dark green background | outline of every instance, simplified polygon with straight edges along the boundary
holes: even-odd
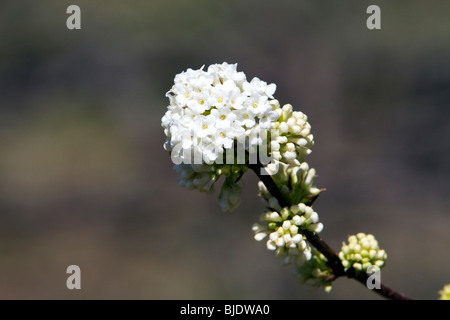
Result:
[[[250,79],[256,76],[278,86],[274,97],[308,114],[316,144],[307,162],[318,171],[317,186],[326,189],[314,206],[325,226],[322,236],[336,251],[349,234],[360,232],[374,233],[389,257],[381,276],[384,283],[415,298],[436,299],[442,286],[450,281],[450,199],[449,195],[450,167],[450,34],[450,1],[142,1],[6,1],[0,3],[0,298],[5,299],[324,299],[370,299],[379,297],[354,281],[339,279],[329,295],[320,290],[312,292],[295,281],[291,267],[286,267],[261,243],[253,241],[251,227],[265,208],[257,195],[256,179],[250,171],[244,178],[245,186],[241,208],[232,213],[222,213],[214,197],[180,188],[168,154],[161,148],[165,137],[159,123],[169,101],[164,96],[177,72],[225,61],[236,64]],[[66,288],[66,267],[74,263],[82,267],[82,290],[72,292]],[[366,7],[372,3],[381,6],[382,30],[370,31],[366,28]],[[69,31],[66,27],[66,7],[72,3],[81,6],[82,30]]]

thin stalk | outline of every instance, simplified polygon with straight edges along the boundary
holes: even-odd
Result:
[[[350,269],[346,272],[338,255],[323,239],[313,232],[306,230],[301,230],[302,233],[312,246],[313,246],[327,258],[327,263],[333,273],[332,281],[342,276],[354,279],[366,286],[369,275],[362,273],[356,273],[354,269]],[[262,165],[259,163],[247,165],[258,177],[264,184],[272,196],[274,196],[278,201],[281,207],[288,207],[293,205],[282,193],[270,175],[265,175],[261,174]],[[386,298],[396,300],[412,300],[404,295],[393,290],[385,285],[381,284],[379,289],[375,288],[373,290],[377,293]]]

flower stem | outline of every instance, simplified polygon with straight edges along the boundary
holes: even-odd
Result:
[[[333,273],[333,278],[329,280],[332,281],[342,276],[346,276],[354,279],[366,286],[369,275],[365,273],[357,273],[353,268],[346,271],[337,253],[321,238],[316,234],[308,230],[301,230],[302,233],[312,246],[313,246],[327,258],[327,263]],[[256,164],[249,164],[248,166],[258,177],[264,184],[272,196],[274,196],[278,201],[281,207],[288,207],[293,205],[282,193],[270,175],[265,175],[261,174],[261,169],[263,169],[263,165],[259,162]],[[374,288],[373,290],[385,298],[396,300],[410,300],[412,299],[400,293],[399,293],[380,283],[380,289]]]

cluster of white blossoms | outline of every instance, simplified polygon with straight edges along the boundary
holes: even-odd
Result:
[[[314,143],[313,136],[310,131],[311,127],[307,121],[307,117],[304,113],[297,111],[293,111],[292,105],[286,104],[281,109],[277,109],[280,115],[276,121],[272,122],[271,139],[271,154],[274,159],[285,163],[300,166],[304,156],[311,153],[311,148]]]
[[[302,232],[306,231],[317,233],[322,231],[323,225],[319,220],[318,214],[312,209],[311,205],[318,196],[322,190],[316,188],[313,184],[317,172],[305,162],[300,162],[301,157],[297,156],[298,164],[277,161],[266,166],[266,169],[284,197],[290,203],[298,203],[289,207],[281,207],[277,198],[272,195],[262,181],[258,183],[260,194],[267,207],[274,210],[263,215],[261,219],[264,224],[254,224],[253,229],[256,240],[260,241],[268,237],[266,244],[269,250],[276,250],[277,256],[281,257],[284,263],[295,263],[295,274],[300,283],[305,284],[313,288],[323,287],[328,293],[332,287],[328,279],[332,273],[327,264],[327,259],[318,251],[311,246]]]
[[[309,167],[308,163],[304,162],[298,165],[288,164],[276,161],[275,162],[267,165],[266,170],[277,185],[284,197],[292,203],[310,203],[320,194],[321,190],[315,187],[313,183],[316,176],[316,170]],[[277,199],[270,193],[264,184],[260,181],[258,185],[260,191],[260,195],[267,203],[269,207],[282,210]]]
[[[214,185],[223,174],[225,181],[219,194],[219,200],[222,210],[231,211],[240,204],[240,187],[236,184],[245,171],[249,152],[254,152],[265,143],[265,151],[269,148],[269,142],[261,137],[268,137],[267,132],[272,128],[272,124],[282,113],[278,101],[272,98],[276,88],[276,84],[269,84],[257,78],[247,81],[245,74],[237,71],[237,64],[222,63],[209,66],[206,71],[203,67],[197,70],[189,69],[175,76],[174,85],[166,94],[170,102],[166,112],[162,118],[162,123],[166,137],[164,148],[171,153],[171,157],[181,185],[188,188],[210,193],[214,190]]]
[[[203,67],[197,70],[189,69],[176,75],[172,87],[166,94],[170,103],[162,119],[162,124],[166,137],[164,148],[170,152],[181,186],[209,193],[213,192],[215,184],[223,174],[226,179],[218,196],[222,210],[230,211],[236,208],[240,202],[239,196],[241,188],[235,184],[246,170],[249,157],[262,150],[269,151],[272,162],[267,169],[281,187],[283,192],[291,192],[290,199],[294,203],[300,203],[307,196],[312,197],[321,191],[311,186],[315,173],[315,169],[309,169],[307,163],[302,161],[303,157],[311,152],[313,138],[307,118],[302,112],[293,111],[291,105],[280,106],[279,102],[273,97],[277,85],[267,83],[257,78],[247,81],[245,74],[237,71],[237,64],[222,63],[209,66],[206,71]],[[288,173],[290,184],[286,185],[285,176],[275,175],[276,171],[280,166],[284,174]],[[243,156],[238,151],[244,151]]]
[[[266,244],[268,249],[276,251],[277,256],[282,257],[285,264],[293,262],[299,264],[311,259],[311,248],[307,242],[305,237],[300,230],[307,230],[318,233],[323,229],[323,225],[319,221],[318,214],[310,207],[300,202],[300,204],[283,208],[280,212],[276,211],[272,211],[265,213],[262,217],[262,221],[266,224],[254,224],[252,229],[255,234],[255,240],[260,241],[268,237]]]
[[[296,110],[289,104],[282,106],[274,97],[276,85],[267,83],[257,78],[247,81],[245,74],[237,71],[237,64],[222,63],[195,70],[189,69],[175,76],[174,85],[166,94],[170,102],[161,122],[166,138],[164,147],[170,154],[181,186],[207,193],[213,193],[215,183],[224,177],[224,181],[218,196],[222,211],[230,211],[239,206],[241,189],[239,183],[243,174],[250,168],[259,170],[264,165],[265,172],[270,178],[264,178],[264,173],[257,173],[263,182],[258,182],[259,193],[270,211],[263,214],[260,223],[253,226],[254,238],[258,241],[265,239],[267,248],[275,252],[285,264],[294,264],[296,275],[300,282],[315,287],[323,286],[327,292],[331,289],[331,282],[335,277],[326,257],[308,242],[324,229],[318,215],[311,206],[322,190],[314,186],[316,171],[305,162],[304,157],[310,154],[314,141],[307,115]],[[349,244],[343,244],[339,257],[346,272],[352,268],[358,272],[366,272],[372,266],[379,269],[385,264],[386,253],[378,247],[378,243],[373,236],[360,233],[349,237]],[[448,296],[448,287],[441,293]]]
[[[197,70],[189,69],[175,76],[174,85],[166,94],[170,102],[168,109],[162,119],[162,126],[167,137],[165,144],[165,149],[171,152],[173,160],[187,164],[192,163],[210,163],[221,161],[225,151],[234,147],[235,141],[242,141],[247,149],[261,145],[262,141],[259,137],[262,130],[271,130],[272,122],[278,119],[277,104],[271,103],[276,88],[276,84],[269,84],[255,77],[249,83],[244,73],[237,71],[237,64],[222,63],[211,65],[205,72],[204,67]]]
[[[339,252],[339,256],[345,269],[353,268],[358,272],[362,271],[367,272],[370,267],[372,272],[379,271],[384,266],[387,256],[385,250],[380,249],[377,241],[372,234],[359,233],[356,235],[352,235],[348,237],[348,244],[343,243],[341,251]]]

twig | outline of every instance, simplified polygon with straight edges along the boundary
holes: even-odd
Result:
[[[352,268],[346,271],[337,253],[322,239],[316,234],[307,230],[301,230],[302,234],[306,237],[310,244],[313,246],[327,258],[327,263],[333,273],[333,277],[329,280],[334,280],[342,276],[346,276],[354,279],[366,286],[369,275],[362,273],[357,273]],[[272,196],[274,196],[278,201],[281,207],[288,207],[293,204],[284,196],[270,175],[262,175],[260,170],[264,167],[258,162],[257,164],[251,164],[247,166],[256,173],[258,177],[264,184]],[[379,289],[375,288],[373,290],[385,298],[396,300],[410,300],[412,299],[393,290],[385,285],[381,284]]]

